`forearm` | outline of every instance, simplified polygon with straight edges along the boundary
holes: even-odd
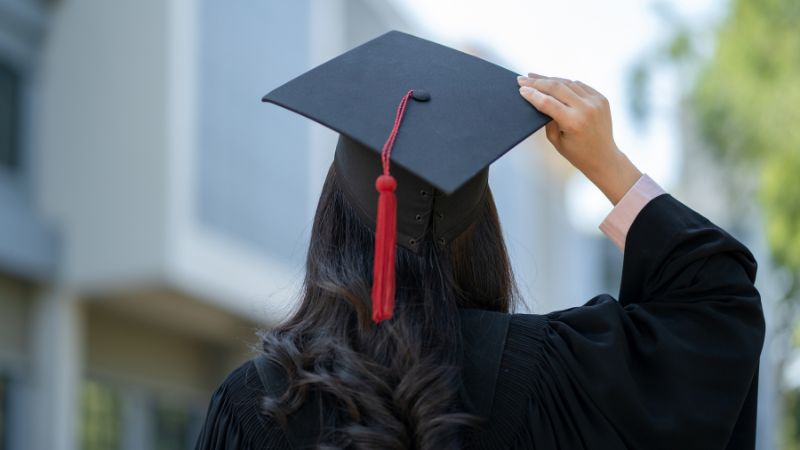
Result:
[[[614,159],[603,164],[596,169],[591,171],[588,170],[583,172],[592,183],[596,185],[611,202],[615,206],[625,194],[640,178],[642,174],[634,164],[629,160],[625,154],[618,150],[616,150]]]

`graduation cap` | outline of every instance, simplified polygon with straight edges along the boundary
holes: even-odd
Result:
[[[445,245],[466,229],[474,220],[487,188],[489,165],[550,120],[519,96],[516,73],[484,60],[436,43],[396,31],[391,31],[349,51],[303,74],[265,95],[262,99],[300,114],[340,133],[334,161],[336,173],[346,195],[367,222],[375,227],[375,258],[372,297],[374,322],[391,318],[394,305],[396,244],[416,253],[424,236],[431,232],[438,245]]]

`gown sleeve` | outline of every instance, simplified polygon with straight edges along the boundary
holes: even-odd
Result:
[[[289,450],[290,447],[280,427],[260,412],[260,404],[266,393],[258,376],[254,363],[250,360],[229,374],[213,394],[206,414],[206,418],[195,446],[195,450],[258,450],[262,449]]]
[[[521,317],[511,324],[524,332],[539,349],[534,369],[528,373],[533,388],[527,416],[526,438],[535,448],[608,449],[754,449],[755,401],[758,362],[766,329],[759,294],[754,285],[757,264],[749,250],[730,235],[666,193],[650,201],[632,223],[626,239],[621,287],[618,301],[607,295],[597,296],[584,305],[544,315]]]

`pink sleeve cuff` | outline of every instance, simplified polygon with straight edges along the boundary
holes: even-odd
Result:
[[[638,180],[625,194],[622,198],[599,226],[600,230],[622,251],[624,252],[626,236],[631,225],[639,213],[649,201],[665,192],[660,186],[647,175],[643,174]]]

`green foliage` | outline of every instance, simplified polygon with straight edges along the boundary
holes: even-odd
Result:
[[[690,99],[700,121],[699,129],[720,160],[735,164],[746,164],[758,171],[760,184],[759,198],[766,217],[768,239],[775,259],[796,275],[800,273],[800,2],[796,0],[733,0],[731,13],[717,33],[714,55],[701,69]]]
[[[786,413],[783,417],[783,422],[781,427],[782,431],[780,438],[780,445],[783,450],[800,450],[800,446],[797,445],[800,440],[800,391],[797,389],[791,389],[784,393],[784,406]]]

